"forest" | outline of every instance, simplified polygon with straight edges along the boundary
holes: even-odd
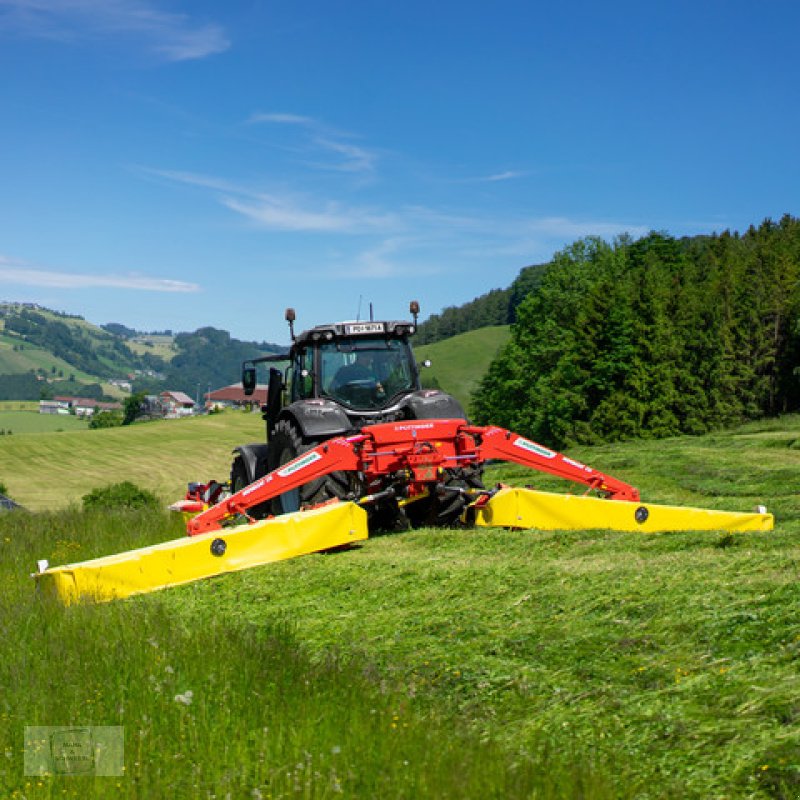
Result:
[[[559,253],[541,270],[537,287],[516,307],[511,339],[492,364],[473,397],[472,416],[476,422],[498,424],[553,446],[701,433],[746,420],[800,409],[800,220],[786,215],[778,223],[768,220],[742,234],[728,232],[679,240],[656,232],[635,240],[626,236],[609,243],[599,238],[580,239]]]

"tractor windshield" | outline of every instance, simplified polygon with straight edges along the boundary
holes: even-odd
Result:
[[[358,337],[334,340],[320,345],[320,384],[322,394],[355,409],[368,410],[386,406],[396,394],[415,389],[411,350],[406,340],[396,339]]]

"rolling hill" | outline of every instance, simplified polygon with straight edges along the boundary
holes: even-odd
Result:
[[[420,370],[424,386],[435,386],[455,396],[466,410],[469,409],[470,397],[488,368],[491,361],[510,336],[510,325],[501,325],[482,328],[463,333],[434,343],[415,347],[415,351],[418,362],[428,359],[432,362],[430,368]]]
[[[100,327],[79,317],[34,306],[12,303],[0,303],[0,400],[38,400],[42,388],[52,394],[101,394],[117,399],[125,395],[110,380],[134,376],[134,389],[151,392],[166,388],[185,391],[192,397],[210,386],[214,388],[237,381],[242,360],[282,349],[279,345],[238,341],[225,332],[208,326],[191,333],[136,333],[114,323]],[[419,362],[429,358],[433,365],[421,373],[424,385],[438,387],[456,396],[466,410],[470,397],[495,355],[509,338],[509,325],[496,325],[473,330],[415,348]],[[24,388],[12,393],[8,390],[8,376],[27,376]],[[214,360],[207,357],[209,352],[216,354]]]
[[[245,342],[232,338],[228,332],[208,327],[189,333],[138,334],[113,323],[103,327],[96,326],[79,317],[28,304],[0,303],[0,400],[38,400],[42,394],[83,394],[95,397],[102,394],[116,399],[123,394],[109,382],[114,379],[132,379],[134,391],[156,392],[163,389],[180,390],[194,396],[200,388],[217,387],[237,380],[242,360],[277,351],[281,347],[267,343]]]

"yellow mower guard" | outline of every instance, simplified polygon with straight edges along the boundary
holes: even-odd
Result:
[[[672,531],[771,531],[774,525],[774,515],[765,512],[743,513],[613,500],[587,496],[564,495],[527,489],[506,488],[500,490],[485,506],[475,508],[475,524],[484,527],[531,528],[546,530],[576,530],[603,529],[626,532],[654,533]]]
[[[103,602],[158,590],[348,544],[367,538],[367,514],[354,503],[338,503],[307,512],[300,512],[178,540],[78,563],[46,569],[34,575],[40,587],[53,593],[66,605],[81,601]]]

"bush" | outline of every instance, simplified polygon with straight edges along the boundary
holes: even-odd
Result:
[[[8,495],[8,490],[5,484],[1,481],[0,482],[0,495]]]
[[[155,494],[148,490],[139,487],[128,481],[97,488],[82,497],[84,511],[95,510],[110,511],[125,510],[138,510],[143,509],[156,510],[160,509],[162,504]]]
[[[97,429],[123,426],[123,417],[119,412],[105,411],[100,411],[92,415],[89,424],[89,429]]]

